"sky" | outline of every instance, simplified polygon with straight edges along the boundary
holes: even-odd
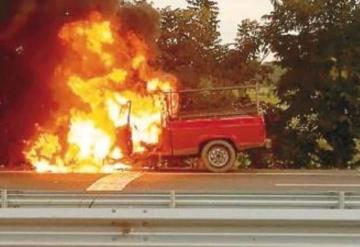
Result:
[[[241,20],[248,18],[253,19],[260,20],[263,15],[268,13],[272,10],[272,6],[269,0],[218,0],[220,24],[220,29],[222,37],[224,43],[232,43],[236,35],[237,25],[241,23]],[[181,8],[186,7],[186,0],[152,0],[155,6],[160,8],[170,6],[173,8]]]

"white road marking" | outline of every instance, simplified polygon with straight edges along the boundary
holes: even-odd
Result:
[[[360,187],[360,184],[276,184],[276,187]]]
[[[122,191],[129,183],[142,176],[144,174],[140,172],[121,172],[119,173],[115,173],[104,177],[98,180],[86,189],[88,190],[86,191]]]

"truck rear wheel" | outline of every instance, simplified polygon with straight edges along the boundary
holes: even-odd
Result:
[[[235,163],[236,156],[236,152],[233,146],[229,142],[221,140],[215,140],[217,141],[212,141],[206,144],[203,148],[201,153],[201,157],[204,165],[209,171],[216,173],[222,173],[230,171],[233,167]]]

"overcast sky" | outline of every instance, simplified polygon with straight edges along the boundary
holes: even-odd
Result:
[[[272,6],[269,0],[218,0],[218,2],[220,13],[220,19],[221,21],[220,26],[221,30],[222,38],[225,43],[229,43],[233,42],[236,34],[237,26],[242,20],[247,18],[260,20],[263,15],[268,13],[272,10]],[[174,8],[181,7],[186,7],[186,0],[152,0],[156,7],[163,7],[170,6]]]

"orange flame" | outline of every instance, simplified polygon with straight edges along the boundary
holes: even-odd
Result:
[[[141,153],[148,152],[159,143],[162,131],[162,123],[166,106],[164,92],[173,91],[176,86],[176,79],[172,76],[150,67],[148,62],[150,53],[148,46],[141,38],[131,31],[123,31],[120,24],[116,26],[111,22],[104,19],[99,12],[93,12],[87,20],[65,24],[59,32],[59,37],[65,45],[65,57],[56,69],[54,78],[54,96],[62,101],[56,123],[51,123],[49,128],[40,129],[34,138],[28,142],[29,146],[25,152],[25,156],[38,172],[111,172],[119,168],[128,167],[122,160],[127,152],[121,143],[127,143],[126,129],[130,130],[131,148],[134,153]]]

